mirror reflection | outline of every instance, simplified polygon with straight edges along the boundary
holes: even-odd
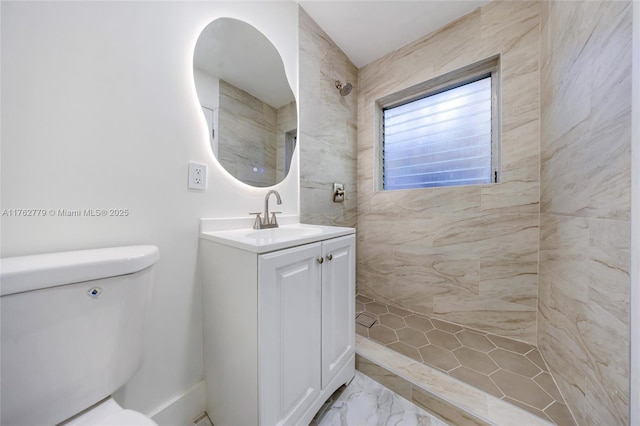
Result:
[[[220,18],[210,23],[201,33],[196,44],[194,55],[194,76],[197,93],[209,128],[209,136],[212,150],[219,163],[236,178],[252,186],[263,187],[275,185],[287,176],[296,144],[297,130],[297,111],[295,99],[287,80],[282,59],[273,44],[261,33],[249,24],[230,18]]]

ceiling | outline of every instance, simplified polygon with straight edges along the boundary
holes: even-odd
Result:
[[[434,31],[489,1],[485,0],[413,0],[296,0],[299,5],[312,17],[358,68],[371,62]],[[250,25],[230,18],[222,18],[213,22],[203,30],[196,45],[194,55],[194,68],[238,87],[276,108],[283,106],[294,100],[279,53],[267,38]]]
[[[412,1],[400,0],[344,0],[340,1],[306,0],[296,0],[302,7],[343,51],[358,69],[359,68],[425,35],[470,12],[474,9],[488,2],[490,0],[416,0]]]

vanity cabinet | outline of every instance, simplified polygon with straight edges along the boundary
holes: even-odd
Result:
[[[323,403],[337,388],[351,380],[355,372],[355,236],[351,234],[266,253],[256,253],[211,241],[201,240],[201,262],[203,274],[204,342],[205,383],[207,390],[207,411],[214,424],[234,425],[293,425],[308,424]]]
[[[321,255],[321,242],[258,256],[258,342],[259,354],[258,359],[260,424],[296,424],[288,419],[299,419],[319,396],[321,388],[321,316],[322,266],[318,261]]]

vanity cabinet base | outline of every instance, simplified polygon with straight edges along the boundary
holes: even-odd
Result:
[[[263,254],[259,254],[208,240],[200,240],[200,266],[203,282],[204,350],[205,385],[207,393],[207,411],[213,423],[223,425],[293,425],[308,424],[325,402],[341,385],[349,383],[355,375],[355,337],[354,322],[355,300],[355,236],[349,235]]]
[[[301,419],[299,424],[309,424],[316,414],[333,393],[343,385],[348,385],[353,379],[355,375],[355,353],[349,357],[347,362],[339,371],[323,390],[315,402],[303,416]]]

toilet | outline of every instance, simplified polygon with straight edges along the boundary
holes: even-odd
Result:
[[[147,307],[149,303],[153,276],[153,266],[159,258],[159,248],[149,245],[141,245],[45,254],[0,259],[0,351],[1,363],[0,424],[4,426],[51,425],[64,424],[77,426],[84,425],[158,425],[141,413],[121,408],[110,395],[129,381],[141,366]]]

